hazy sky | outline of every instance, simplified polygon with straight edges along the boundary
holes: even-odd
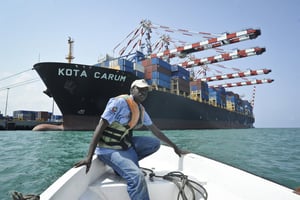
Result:
[[[7,95],[6,87],[11,87],[11,84],[33,79],[39,78],[36,72],[31,69],[34,64],[41,61],[66,62],[65,57],[68,52],[67,40],[69,35],[75,40],[74,53],[76,63],[95,64],[99,58],[107,53],[112,53],[113,48],[138,26],[141,20],[146,19],[156,24],[177,28],[213,33],[233,32],[248,28],[260,28],[263,34],[256,39],[223,47],[226,50],[249,48],[257,46],[266,48],[266,52],[261,55],[219,63],[229,68],[252,69],[268,68],[273,70],[269,75],[256,76],[260,79],[269,78],[276,80],[270,84],[257,85],[256,90],[254,110],[256,120],[255,127],[300,127],[299,84],[300,69],[299,65],[300,49],[300,1],[296,0],[276,1],[208,0],[190,0],[186,1],[172,0],[154,0],[150,1],[134,0],[113,0],[107,1],[93,0],[1,0],[0,7],[0,111],[4,115]],[[9,90],[7,110],[7,114],[12,115],[13,110],[35,110],[52,111],[52,100],[42,93],[45,87],[41,80],[21,87],[14,87]],[[228,89],[240,94],[246,99],[251,100],[253,86],[242,87]],[[27,70],[29,71],[13,78],[5,79],[9,76]],[[212,70],[222,70],[215,66],[208,66]],[[60,114],[56,105],[54,114]],[[211,56],[218,54],[214,52]]]

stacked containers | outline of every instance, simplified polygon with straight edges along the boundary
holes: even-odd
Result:
[[[142,62],[135,62],[137,63],[133,63],[133,67],[134,73],[138,78],[144,78],[144,66],[140,63]]]
[[[196,99],[200,98],[203,101],[207,102],[209,99],[208,90],[208,86],[207,82],[202,81],[199,79],[197,80],[191,81],[190,83],[191,97],[196,100]]]
[[[245,114],[248,115],[252,115],[253,113],[253,108],[250,102],[246,100],[243,100],[242,103],[244,111]]]
[[[189,86],[190,78],[190,72],[184,68],[180,66],[174,65],[176,66],[171,66],[172,76],[172,88],[173,92],[177,93],[182,93],[189,94],[190,92],[190,84]]]
[[[35,113],[34,111],[18,110],[17,111],[13,111],[13,117],[14,119],[25,120],[35,120]]]
[[[235,111],[242,113],[244,112],[244,109],[242,103],[242,99],[237,95],[239,98],[237,98],[236,108]]]
[[[125,71],[133,73],[134,71],[133,63],[131,61],[124,59],[120,59],[122,58],[118,59],[104,61],[101,63],[94,65],[96,66],[109,68],[111,69]]]
[[[239,97],[238,95],[230,91],[228,92],[226,92],[226,108],[231,111],[236,111],[238,101]]]
[[[209,104],[216,106],[217,105],[216,100],[217,102],[217,93],[215,89],[216,88],[209,88]]]
[[[50,117],[49,113],[45,111],[38,111],[37,113],[36,111],[36,116],[35,120],[40,121],[48,121],[48,120]]]
[[[215,88],[217,92],[220,97],[220,102],[217,102],[217,104],[218,104],[223,108],[227,107],[226,106],[226,91],[224,87],[217,87],[219,88]]]
[[[252,107],[250,103],[246,100],[242,100],[239,95],[232,92],[226,92],[227,108],[228,110],[232,111],[236,111],[241,113],[250,114],[251,116],[252,112]]]
[[[215,106],[219,106],[225,108],[226,106],[226,100],[225,89],[224,87],[221,87],[217,88],[209,88],[209,100],[210,104],[214,105]]]
[[[170,89],[171,85],[171,65],[168,63],[158,58],[154,58],[150,59],[146,59],[142,61],[142,65],[144,66],[144,71],[145,71],[144,76],[145,80],[149,83],[147,84],[153,85],[164,88]]]
[[[144,78],[144,67],[141,63],[140,61],[134,62],[134,63],[130,61],[125,59],[120,58],[118,59],[110,60],[106,60],[102,62],[95,65],[93,66],[103,67],[112,69],[116,70],[120,70],[133,73],[134,74],[139,78]],[[137,58],[136,60],[138,60]]]
[[[62,122],[63,120],[63,119],[62,115],[52,115],[52,120],[56,122]]]
[[[133,63],[131,61],[124,59],[116,59],[118,60],[114,60],[110,61],[109,66],[109,68],[117,70],[119,70],[133,73],[134,72]]]

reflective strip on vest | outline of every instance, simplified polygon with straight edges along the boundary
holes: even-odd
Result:
[[[142,116],[140,116],[140,110],[138,104],[134,101],[133,97],[132,99],[129,95],[120,95],[119,97],[118,95],[118,99],[120,97],[125,99],[130,109],[131,113],[131,119],[128,123],[128,127],[129,125],[130,129],[132,129],[136,126],[139,121],[140,118],[143,119],[143,110],[142,112]]]

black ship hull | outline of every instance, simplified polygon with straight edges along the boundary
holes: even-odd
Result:
[[[68,130],[93,130],[97,124],[109,98],[123,94],[128,94],[132,81],[138,78],[133,73],[125,71],[93,66],[77,64],[57,63],[39,63],[33,66],[43,81],[47,88],[45,93],[54,99],[63,115],[63,124],[57,129]],[[195,101],[189,98],[161,90],[154,90],[149,92],[147,100],[143,104],[147,111],[156,125],[161,129],[199,129],[244,128],[253,128],[254,117],[219,107],[213,106],[203,102]]]

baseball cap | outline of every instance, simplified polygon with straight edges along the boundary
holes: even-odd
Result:
[[[135,86],[139,88],[147,88],[145,87],[149,88],[149,86],[147,82],[143,79],[139,79],[134,81],[133,81],[131,85],[131,89],[132,88]]]

